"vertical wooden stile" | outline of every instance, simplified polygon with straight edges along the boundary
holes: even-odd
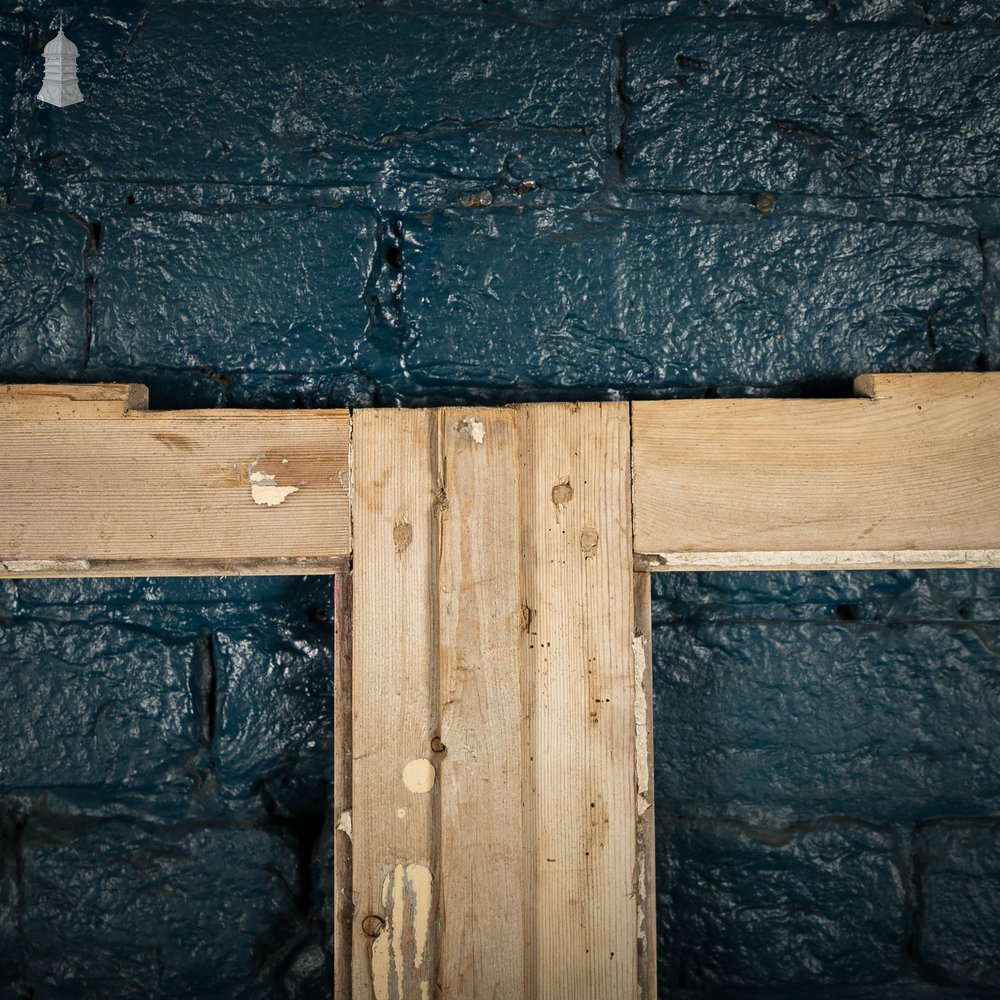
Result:
[[[333,811],[334,834],[334,1000],[351,1000],[351,976],[352,926],[354,909],[352,883],[352,832],[351,791],[352,769],[351,748],[352,730],[351,707],[352,663],[352,575],[348,570],[336,575],[334,585],[334,785]]]
[[[354,500],[353,847],[354,871],[353,996],[359,1000],[565,1000],[631,1000],[653,996],[649,927],[651,867],[644,867],[651,838],[648,798],[648,616],[633,595],[628,404],[545,405],[504,408],[358,412],[354,424]]]
[[[353,985],[355,998],[418,1000],[433,995],[437,966],[436,870],[437,866],[437,793],[427,782],[432,739],[437,735],[436,565],[437,543],[436,417],[433,411],[363,410],[354,413],[354,674],[352,694],[353,724],[353,885],[356,902],[353,939]]]
[[[635,998],[638,989],[637,912],[635,901],[636,821],[632,561],[628,404],[560,404],[524,408],[522,487],[524,597],[531,623],[525,638],[527,773],[525,879],[532,895],[527,907],[527,962],[530,978],[529,998]]]
[[[439,411],[440,473],[443,484],[438,585],[440,661],[440,843],[442,944],[441,953],[441,996],[458,1000],[481,1000],[523,996],[522,760],[520,558],[518,492],[518,414],[514,409],[450,410]]]
[[[636,771],[637,790],[636,797],[636,899],[638,916],[639,1000],[657,1000],[657,939],[656,924],[654,786],[653,747],[651,577],[650,573],[636,572],[634,578],[635,629],[633,639],[633,664],[635,673]]]

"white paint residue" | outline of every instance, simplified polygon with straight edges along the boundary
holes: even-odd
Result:
[[[463,433],[469,437],[477,444],[483,444],[485,437],[485,424],[479,419],[473,416],[469,416],[460,421],[458,427],[460,433]]]
[[[0,570],[12,573],[27,573],[53,571],[62,572],[90,570],[90,562],[82,559],[61,561],[55,560],[0,560]]]
[[[352,840],[352,815],[350,810],[346,810],[342,812],[337,825],[337,830],[345,833],[348,838]]]
[[[646,868],[646,853],[644,847],[639,851],[638,860],[638,889],[637,922],[637,938],[639,943],[640,957],[648,957],[648,944],[646,923],[647,917],[647,909],[646,905],[647,893]],[[645,990],[640,988],[640,997],[644,1000],[648,1000]]]
[[[647,707],[644,684],[646,669],[645,637],[641,635],[633,636],[632,642],[634,673],[635,756],[637,789],[636,803],[637,815],[642,816],[648,809],[649,773],[648,732]]]
[[[404,784],[409,791],[415,793],[426,793],[433,788],[436,777],[436,771],[432,763],[425,758],[416,758],[408,763],[404,768],[402,774]]]
[[[407,866],[407,874],[413,895],[414,905],[413,923],[415,944],[415,968],[419,969],[423,966],[427,948],[428,935],[430,930],[431,888],[432,877],[429,869],[422,865],[412,864]]]
[[[300,491],[298,487],[292,486],[277,486],[275,475],[254,470],[258,460],[256,460],[250,464],[248,471],[252,498],[256,504],[272,507],[280,505],[290,494]]]
[[[831,569],[839,567],[894,568],[935,568],[953,566],[968,568],[991,568],[1000,566],[1000,549],[965,549],[931,550],[824,550],[802,551],[736,552],[692,552],[645,554],[638,557],[638,562],[646,567],[661,570],[712,569],[727,570],[735,568],[760,569]]]
[[[430,870],[421,863],[397,864],[384,880],[382,894],[385,924],[372,946],[371,954],[373,990],[376,1000],[390,1000],[397,997],[413,995],[415,987],[419,988],[421,997],[429,997],[431,962],[426,962],[432,900],[432,878]]]

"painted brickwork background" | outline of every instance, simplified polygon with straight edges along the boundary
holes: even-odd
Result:
[[[1000,4],[986,0],[780,0],[308,2],[94,2],[64,6],[87,102],[64,111],[38,105],[42,55],[59,7],[30,0],[0,7],[0,378],[7,381],[132,379],[150,385],[154,406],[351,406],[577,398],[847,394],[857,372],[1000,369]],[[654,584],[660,984],[676,998],[963,998],[1000,996],[1000,573],[665,575]],[[7,582],[0,587],[0,998],[316,998],[330,995],[331,586],[320,580]]]

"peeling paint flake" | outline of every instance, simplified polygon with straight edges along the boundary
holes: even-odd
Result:
[[[471,438],[477,444],[482,444],[485,439],[485,432],[486,430],[484,422],[478,418],[473,416],[462,418],[457,427],[459,433]]]
[[[0,560],[0,570],[12,573],[57,572],[68,572],[85,571],[90,569],[90,563],[86,560],[18,560]]]
[[[647,703],[644,684],[646,671],[646,641],[643,635],[635,635],[632,640],[634,672],[634,708],[636,775],[637,788],[636,801],[637,815],[641,817],[648,809],[650,804],[648,800],[649,786],[649,765]]]
[[[393,1000],[400,997],[429,996],[434,960],[431,938],[432,894],[432,874],[427,866],[417,863],[396,864],[384,880],[382,894],[385,922],[371,949],[372,984],[376,1000]]]
[[[349,840],[353,840],[352,831],[352,817],[351,810],[344,810],[341,814],[337,826],[337,830],[346,834]]]
[[[248,468],[248,478],[253,501],[259,505],[272,507],[280,505],[290,495],[299,491],[299,487],[293,486],[277,486],[275,475],[254,470],[260,458],[251,462]]]

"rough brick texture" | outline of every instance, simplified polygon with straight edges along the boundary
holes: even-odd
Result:
[[[1000,369],[999,6],[992,0],[450,0],[108,1],[62,6],[31,0],[0,11],[0,381],[132,379],[151,386],[153,406],[358,406],[587,398],[844,394],[858,372]],[[654,594],[660,982],[678,1000],[922,1000],[994,996],[999,979],[998,573],[680,575],[657,579]],[[325,997],[330,995],[332,596],[329,580],[194,581],[8,583],[0,587],[0,678],[8,695],[0,728],[0,997]],[[59,8],[79,49],[84,104],[58,111],[34,100]]]
[[[995,990],[1000,978],[1000,954],[997,949],[995,932],[1000,916],[1000,819],[980,820],[941,820],[924,823],[917,834],[915,854],[922,921],[920,927],[920,955],[929,973],[943,980]]]

